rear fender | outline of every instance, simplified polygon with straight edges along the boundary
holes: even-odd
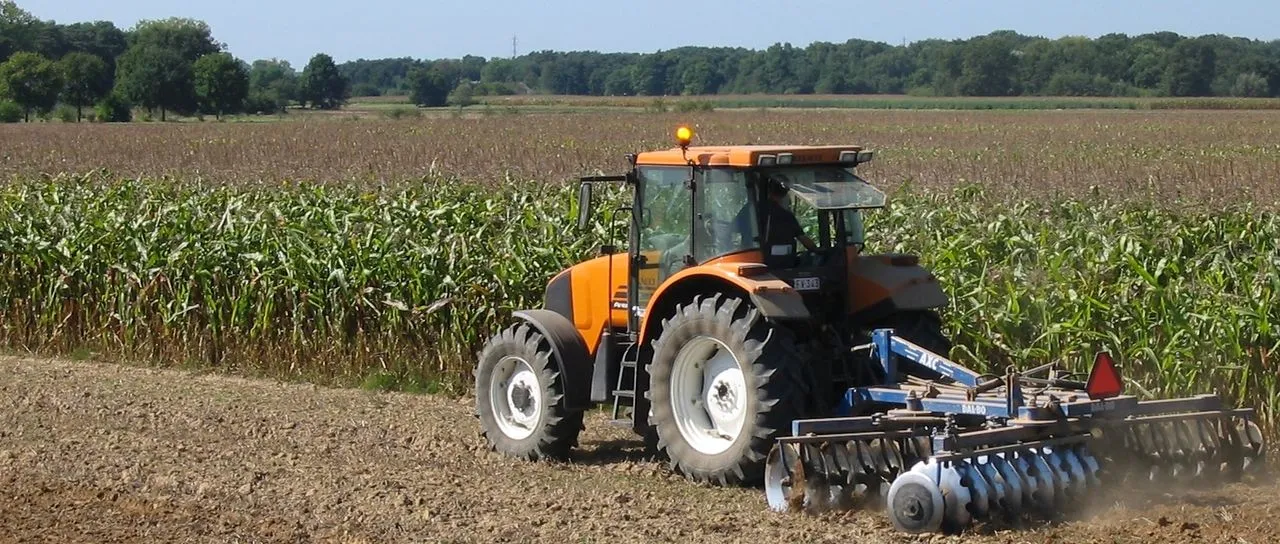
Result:
[[[671,315],[676,305],[691,302],[695,296],[723,292],[747,296],[765,318],[782,321],[808,320],[810,315],[801,295],[786,282],[767,272],[760,272],[761,264],[717,263],[684,269],[671,277],[654,292],[642,317],[640,340],[645,345],[660,333],[661,320]]]
[[[896,255],[869,255],[852,258],[849,268],[850,280],[850,305],[851,313],[857,314],[875,307],[891,306],[894,310],[926,310],[944,307],[949,303],[949,299],[934,275],[927,269],[917,264],[900,264],[911,261]]]
[[[591,404],[592,363],[586,343],[573,324],[565,316],[550,310],[536,309],[513,312],[513,317],[520,319],[536,329],[548,341],[556,364],[563,393],[561,403],[564,409],[570,411],[586,410]]]

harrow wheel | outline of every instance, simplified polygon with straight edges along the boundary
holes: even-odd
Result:
[[[797,375],[801,364],[790,331],[767,322],[752,305],[741,298],[719,294],[709,297],[697,297],[689,304],[677,306],[674,316],[664,320],[661,334],[653,341],[654,356],[647,370],[650,377],[648,396],[657,433],[657,446],[669,459],[673,469],[696,481],[730,484],[756,484],[763,480],[765,459],[777,436],[788,429],[791,421],[801,416],[804,398]]]
[[[549,345],[542,336],[525,323],[504,330],[492,338],[483,349],[475,372],[476,384],[476,413],[491,449],[513,457],[525,459],[567,459],[582,427],[583,411],[567,412],[560,401],[563,394],[555,363]]]
[[[937,484],[924,475],[914,472],[908,472],[895,480],[889,491],[887,505],[891,521],[898,530],[912,534],[936,532],[941,528],[945,506],[942,493]]]

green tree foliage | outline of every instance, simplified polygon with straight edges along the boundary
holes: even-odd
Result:
[[[298,76],[288,61],[276,59],[261,59],[253,62],[249,72],[249,90],[247,110],[256,113],[283,113],[291,102],[298,97]]]
[[[925,40],[902,46],[855,39],[840,43],[817,42],[803,48],[780,43],[763,50],[720,47],[684,47],[650,54],[536,51],[513,59],[459,59],[415,60],[406,58],[351,61],[338,68],[368,93],[372,84],[384,94],[398,94],[414,88],[424,78],[421,70],[444,63],[455,65],[461,81],[480,81],[472,88],[479,94],[493,90],[598,95],[649,95],[772,93],[875,93],[935,95],[1040,95],[1060,92],[1078,95],[1193,94],[1214,95],[1231,94],[1241,74],[1255,73],[1267,80],[1267,96],[1280,96],[1280,43],[1215,36],[1190,38],[1167,32],[1137,35],[1109,34],[1098,38],[1068,37],[1053,40],[1003,31],[964,40]]]
[[[977,40],[964,49],[962,56],[960,78],[957,84],[959,94],[970,96],[1006,96],[1018,94],[1015,76],[1017,65],[1014,55],[1015,46],[1007,39],[990,37]]]
[[[347,79],[340,74],[332,58],[328,54],[320,53],[313,56],[303,71],[300,88],[302,101],[314,108],[325,109],[333,109],[341,106],[347,97],[348,85]]]
[[[92,105],[105,96],[111,90],[111,71],[100,57],[85,52],[71,52],[58,61],[58,66],[64,81],[62,96],[64,102],[75,107],[77,123],[83,119],[83,107]]]
[[[468,81],[463,81],[457,85],[457,87],[450,92],[447,98],[447,103],[452,106],[465,107],[475,103],[474,98],[475,91],[472,84]]]
[[[1171,96],[1206,96],[1211,94],[1215,71],[1216,53],[1212,46],[1196,40],[1180,41],[1168,51],[1163,83],[1166,92]]]
[[[15,123],[22,120],[24,113],[22,107],[12,101],[6,100],[0,100],[0,123]]]
[[[49,21],[40,20],[21,8],[11,0],[0,0],[0,62],[19,52],[33,52],[49,58],[58,58],[67,52],[67,45],[61,26]]]
[[[155,45],[142,45],[134,44],[119,58],[117,70],[117,89],[123,97],[133,103],[152,110],[159,109],[162,121],[166,120],[166,111],[189,113],[195,111],[196,102],[192,72],[192,63],[188,61],[176,50]]]
[[[240,112],[248,95],[249,85],[249,76],[248,69],[228,53],[212,53],[199,58],[193,65],[194,88],[202,111],[214,113],[219,120],[224,113]]]
[[[201,57],[221,51],[224,45],[213,39],[210,27],[202,21],[186,18],[174,18],[155,20],[142,20],[130,32],[128,41],[130,48],[151,47],[172,51],[188,63],[193,63]]]
[[[409,71],[414,68],[420,66],[421,62],[407,57],[372,60],[361,60],[344,63],[338,66],[339,72],[352,83],[352,94],[368,96],[369,87],[376,88],[379,94],[407,94],[409,89],[407,81]],[[359,85],[361,92],[356,92]]]
[[[113,92],[106,96],[103,100],[98,103],[95,109],[96,117],[99,122],[129,122],[132,116],[131,105],[124,97],[117,93]]]
[[[207,24],[201,21],[185,18],[169,18],[157,20],[142,20],[128,34],[128,47],[117,60],[116,87],[127,100],[152,110],[159,108],[162,122],[169,111],[185,114],[197,111],[198,100],[195,91],[193,66],[197,59],[221,51],[222,45],[214,40]]]
[[[455,74],[451,73],[445,66],[436,65],[428,67],[421,67],[413,69],[408,75],[411,87],[411,99],[414,104],[430,107],[443,106],[447,104],[449,93],[454,89],[457,78]]]
[[[70,51],[87,53],[99,57],[110,64],[126,50],[128,45],[126,34],[112,23],[107,21],[73,23],[63,27],[63,33]]]
[[[1262,97],[1267,95],[1269,90],[1269,85],[1267,79],[1255,72],[1241,73],[1231,88],[1231,95],[1239,97]]]
[[[24,120],[29,121],[31,112],[45,113],[52,110],[62,89],[63,82],[57,66],[42,55],[29,52],[20,52],[11,56],[7,61],[0,65],[0,97],[4,97],[18,104],[24,111]]]

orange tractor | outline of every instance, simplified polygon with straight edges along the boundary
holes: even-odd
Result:
[[[1051,517],[1088,503],[1102,485],[1200,485],[1259,473],[1265,466],[1265,443],[1250,408],[1229,408],[1215,395],[1147,401],[1125,393],[1120,371],[1106,352],[1098,353],[1086,381],[1050,363],[997,375],[970,370],[951,360],[936,310],[948,302],[936,279],[910,255],[864,254],[863,212],[885,206],[885,196],[855,173],[873,154],[857,146],[758,146],[690,147],[691,131],[681,128],[676,149],[636,154],[626,175],[582,179],[579,226],[589,223],[593,183],[624,183],[631,189],[629,251],[604,246],[600,256],[572,267],[549,280],[543,309],[516,312],[517,323],[492,338],[481,353],[476,375],[478,417],[493,449],[521,458],[566,458],[576,442],[585,409],[611,401],[614,420],[630,426],[681,474],[718,484],[763,483],[768,505],[775,510],[884,507],[896,528],[911,533],[961,530],[978,520],[1029,515]]]
[[[857,175],[856,168],[872,160],[873,153],[858,146],[759,146],[689,147],[692,133],[683,126],[677,132],[679,147],[627,156],[633,166],[625,175],[582,178],[578,221],[585,227],[590,218],[593,183],[621,183],[630,188],[628,252],[605,246],[602,255],[569,268],[549,280],[543,309],[516,312],[517,323],[494,337],[482,351],[476,373],[478,413],[487,439],[495,450],[521,458],[565,458],[576,442],[584,411],[598,403],[612,403],[614,420],[628,425],[670,460],[674,469],[696,480],[723,483],[759,483],[774,439],[797,418],[830,414],[848,388],[877,380],[870,356],[850,349],[870,342],[872,330],[891,327],[900,336],[941,354],[950,350],[935,311],[949,301],[936,280],[912,255],[863,255],[863,213],[885,205],[885,195]]]

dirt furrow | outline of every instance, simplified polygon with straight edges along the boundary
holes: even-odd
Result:
[[[482,541],[491,542],[780,542],[911,542],[1269,542],[1279,540],[1274,518],[1280,495],[1274,487],[1234,487],[1177,495],[1146,493],[1122,501],[1099,498],[1087,520],[998,531],[980,528],[965,536],[915,538],[895,534],[881,513],[853,513],[813,516],[768,513],[760,490],[701,487],[670,474],[661,463],[645,458],[630,432],[606,426],[604,414],[591,415],[578,458],[570,464],[516,462],[485,451],[469,400],[336,389],[98,363],[8,357],[0,359],[0,542],[208,541],[292,542]]]

